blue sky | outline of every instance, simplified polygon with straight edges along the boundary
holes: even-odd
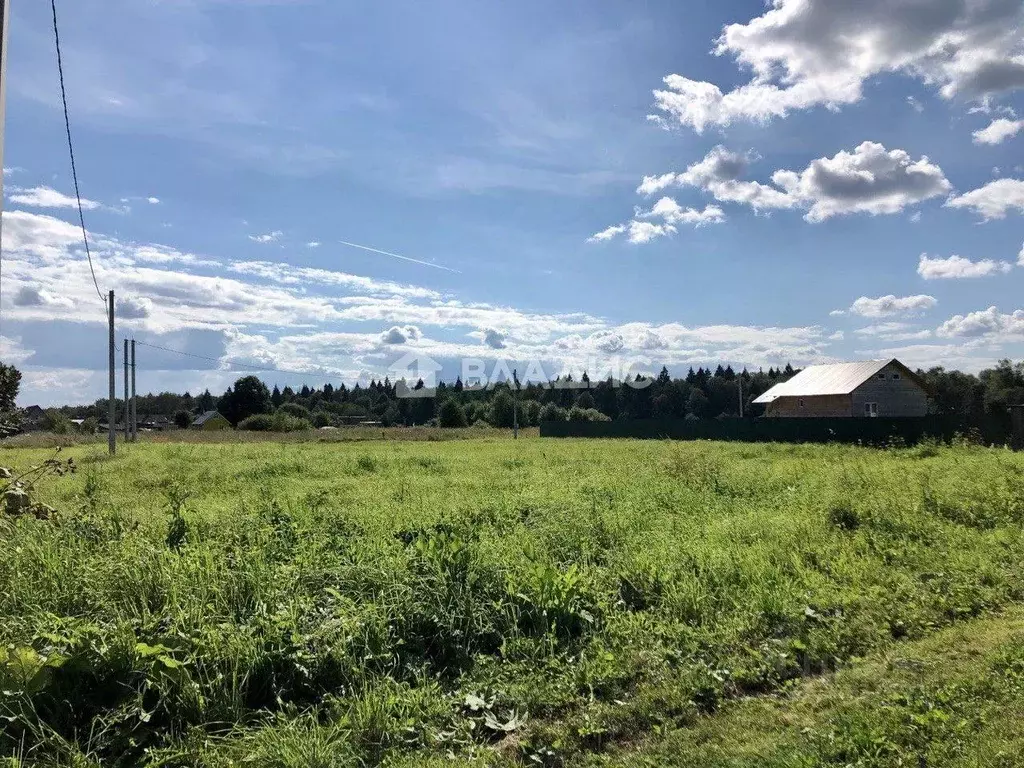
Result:
[[[896,355],[909,364],[981,369],[1003,356],[1024,358],[1024,7],[1008,0],[892,0],[756,2],[415,2],[66,0],[59,4],[69,98],[86,219],[101,287],[119,295],[118,334],[212,360],[140,348],[139,388],[218,392],[252,366],[297,372],[263,374],[269,383],[316,384],[381,375],[408,353],[439,359],[452,377],[461,358],[540,362],[545,372],[618,366],[641,370],[722,363],[751,367]],[[2,302],[2,354],[25,372],[21,403],[89,402],[106,394],[104,315],[76,231],[48,4],[16,3],[10,27]]]

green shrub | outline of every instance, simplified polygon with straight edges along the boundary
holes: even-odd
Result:
[[[447,399],[441,404],[438,415],[438,423],[441,428],[462,428],[467,426],[467,420],[466,415],[462,407],[453,399]]]
[[[299,419],[311,420],[312,415],[309,409],[297,403],[290,402],[282,404],[278,407],[275,413],[287,415]]]
[[[260,431],[265,432],[274,431],[274,419],[272,415],[268,414],[258,414],[247,417],[238,424],[238,429],[248,431]]]
[[[539,422],[567,421],[568,415],[566,410],[552,403],[548,403],[542,408],[539,414]]]

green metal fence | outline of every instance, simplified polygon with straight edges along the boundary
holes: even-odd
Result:
[[[946,441],[961,435],[989,444],[1006,444],[1011,436],[1009,419],[988,418],[977,420],[958,417],[930,416],[921,418],[763,418],[755,419],[659,420],[655,419],[602,422],[542,422],[539,433],[543,437],[567,438],[573,437],[695,440],[699,439],[750,442],[827,442],[860,443],[876,445],[898,443],[915,444],[926,437]]]

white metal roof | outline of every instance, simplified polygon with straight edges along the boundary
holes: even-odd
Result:
[[[752,402],[759,404],[768,404],[780,397],[792,397],[848,394],[891,363],[896,361],[890,359],[858,362],[849,362],[809,366],[788,381],[776,385]]]

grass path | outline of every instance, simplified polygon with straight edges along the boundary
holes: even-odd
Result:
[[[660,739],[649,739],[629,749],[613,750],[600,763],[627,766],[728,767],[840,765],[871,766],[1024,766],[1024,610],[1017,608],[1000,615],[961,623],[919,640],[896,644],[842,670],[797,684],[783,694],[755,696],[729,703],[717,713],[701,717],[693,727],[675,730]]]

